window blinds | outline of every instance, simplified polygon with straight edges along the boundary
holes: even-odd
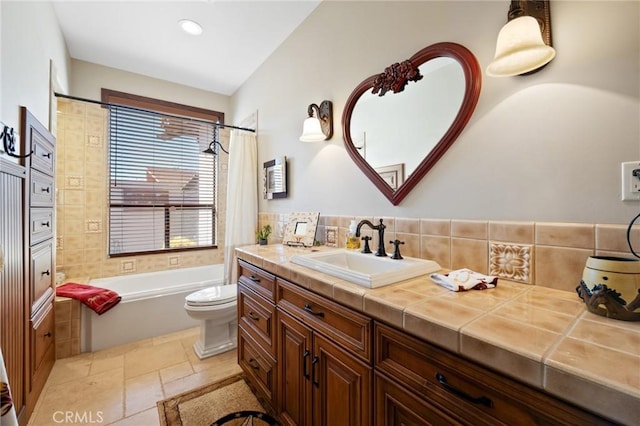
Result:
[[[215,246],[217,157],[202,152],[214,138],[214,124],[206,121],[174,116],[137,108],[111,105],[109,109],[109,255],[113,256],[196,248],[208,248]]]

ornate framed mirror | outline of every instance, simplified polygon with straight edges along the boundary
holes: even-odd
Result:
[[[475,56],[464,46],[450,42],[441,42],[429,46],[419,51],[409,59],[386,68],[384,72],[367,78],[354,89],[346,103],[342,119],[344,140],[347,151],[356,164],[393,205],[399,204],[452,145],[467,124],[477,104],[481,87],[481,71]]]

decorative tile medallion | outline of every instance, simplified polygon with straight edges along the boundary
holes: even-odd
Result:
[[[89,233],[98,233],[102,232],[102,221],[100,220],[87,220],[86,223],[86,232]]]
[[[125,273],[136,272],[137,268],[136,265],[136,261],[135,259],[133,260],[126,260],[121,262],[121,272]]]
[[[66,179],[66,186],[65,184],[66,189],[82,189],[84,185],[83,184],[83,177],[81,176],[67,176]]]
[[[532,245],[520,245],[500,243],[492,243],[490,245],[489,263],[490,269],[489,274],[497,276],[501,278],[528,283],[531,283],[531,267],[532,261],[531,257],[532,249]]]

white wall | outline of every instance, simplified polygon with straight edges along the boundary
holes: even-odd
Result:
[[[258,109],[259,163],[285,154],[289,160],[289,196],[285,199],[260,202],[260,212],[318,211],[326,215],[352,215],[609,223],[627,223],[640,209],[640,202],[620,202],[620,162],[640,159],[640,2],[551,1],[553,40],[558,56],[543,70],[530,76],[497,79],[484,76],[481,97],[472,119],[456,143],[398,207],[392,206],[354,164],[343,147],[341,121],[344,104],[353,89],[365,78],[435,42],[451,41],[463,44],[475,54],[483,71],[493,58],[497,33],[506,20],[508,1],[434,2],[324,2],[232,97],[233,115],[241,118]],[[333,100],[335,127],[332,141],[307,145],[298,141],[308,104]]]
[[[109,89],[197,107],[213,110],[225,113],[225,122],[230,123],[231,116],[226,114],[229,110],[230,100],[228,96],[190,87],[129,72],[74,59],[71,61],[73,77],[70,94],[74,96],[99,101],[101,97],[101,88]]]
[[[36,1],[0,1],[0,120],[19,131],[20,124],[19,107],[26,106],[35,117],[45,126],[49,127],[50,101],[49,97],[50,75],[50,61],[52,61],[57,71],[57,79],[62,89],[69,88],[69,56],[51,3]]]

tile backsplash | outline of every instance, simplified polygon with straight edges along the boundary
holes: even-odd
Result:
[[[626,242],[627,224],[597,224],[459,220],[420,218],[383,217],[387,253],[393,253],[393,245],[388,242],[397,239],[405,243],[400,246],[402,255],[434,260],[446,269],[466,268],[518,282],[574,292],[580,281],[587,258],[592,255],[632,257]],[[325,216],[321,214],[316,239],[320,245],[325,243],[325,232],[337,230],[337,247],[344,247],[350,221],[366,219],[376,224],[380,218],[343,216]],[[270,213],[259,213],[259,225],[270,224],[275,230],[269,244],[280,243],[282,236],[282,231],[288,220],[288,214]],[[377,246],[378,233],[363,226],[361,234],[373,237],[369,244],[374,252]],[[640,229],[632,229],[632,240],[640,240]]]

